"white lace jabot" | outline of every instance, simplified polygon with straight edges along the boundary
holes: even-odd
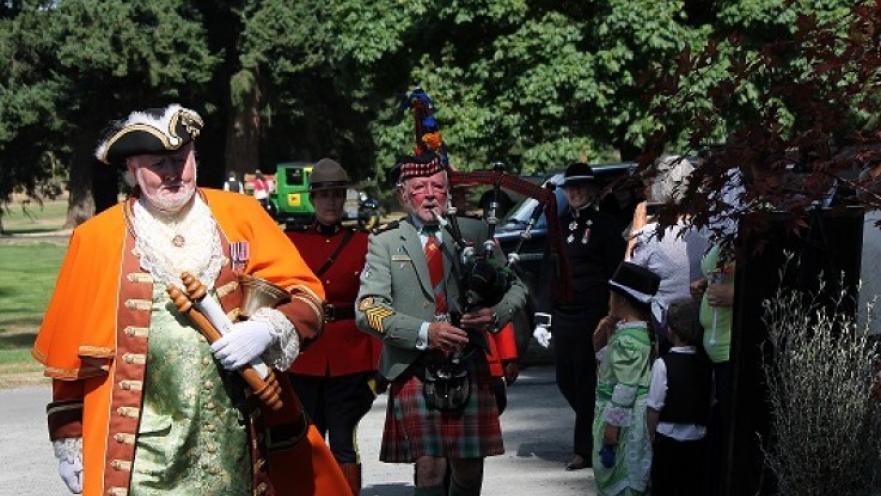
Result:
[[[175,216],[167,216],[150,211],[140,200],[135,203],[133,209],[133,226],[136,237],[136,249],[141,254],[140,263],[141,267],[152,275],[156,283],[168,284],[170,282],[181,285],[180,274],[185,271],[192,273],[208,288],[212,288],[221,268],[223,255],[217,225],[209,209],[200,196],[195,195],[192,207],[185,213]]]

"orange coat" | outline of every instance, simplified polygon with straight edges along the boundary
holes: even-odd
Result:
[[[105,493],[105,472],[109,457],[108,437],[117,421],[115,412],[110,411],[111,400],[117,396],[114,378],[117,370],[132,366],[121,362],[125,351],[116,347],[135,328],[121,327],[122,316],[133,308],[123,308],[122,302],[129,302],[120,291],[131,282],[151,287],[153,281],[144,273],[123,274],[124,248],[132,240],[127,232],[123,205],[119,204],[96,216],[75,229],[51,299],[31,354],[45,366],[45,375],[53,378],[53,403],[48,411],[51,439],[83,436],[84,494],[97,496]],[[224,238],[224,246],[228,241],[248,241],[251,254],[243,272],[267,280],[285,288],[299,287],[323,299],[322,286],[305,264],[297,251],[255,200],[241,195],[213,190],[199,190],[215,217]],[[329,451],[313,427],[308,437],[312,449],[305,450],[302,442],[298,451],[303,463],[296,469],[305,470],[301,485],[313,489],[315,494],[346,494],[347,486]],[[314,338],[320,330],[320,315],[316,316],[306,303],[294,300],[281,310],[294,321],[301,339]],[[302,487],[284,487],[278,494],[302,491]]]

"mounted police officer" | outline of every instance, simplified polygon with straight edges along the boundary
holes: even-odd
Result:
[[[287,232],[288,236],[294,243],[310,268],[322,282],[326,294],[324,335],[303,353],[290,370],[292,383],[304,406],[321,434],[328,436],[332,453],[339,463],[354,494],[358,495],[361,485],[361,465],[355,442],[356,431],[359,421],[370,409],[375,396],[375,377],[382,344],[377,338],[360,333],[354,322],[354,303],[359,287],[359,278],[367,249],[367,234],[341,225],[346,192],[350,184],[349,176],[339,163],[326,157],[315,164],[310,179],[310,199],[315,208],[315,222],[304,230]]]
[[[448,460],[452,472],[449,495],[480,494],[484,457],[502,454],[504,450],[490,375],[483,350],[473,344],[469,336],[482,336],[485,331],[497,332],[525,302],[525,288],[516,278],[496,305],[467,310],[455,326],[449,319],[450,314],[463,310],[459,307],[461,266],[450,232],[439,227],[437,218],[443,214],[448,201],[449,185],[446,169],[437,155],[428,153],[415,157],[403,157],[393,173],[401,203],[410,215],[386,230],[371,236],[356,307],[356,321],[364,331],[381,338],[385,344],[380,361],[380,373],[390,381],[388,407],[380,457],[386,463],[416,463],[416,495],[446,495],[443,479]],[[451,363],[450,356],[458,357],[457,369],[438,369],[436,363]],[[451,376],[444,376],[442,370],[454,370]]]

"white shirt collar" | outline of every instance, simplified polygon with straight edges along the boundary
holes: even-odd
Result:
[[[423,222],[415,216],[411,214],[410,219],[416,229],[423,247],[423,249],[428,238],[428,235],[424,232],[425,223]],[[439,242],[443,243],[443,229],[439,226],[437,226],[437,230],[434,232],[435,236]]]
[[[670,352],[677,353],[681,353],[692,354],[696,353],[696,346],[674,346],[670,348]]]

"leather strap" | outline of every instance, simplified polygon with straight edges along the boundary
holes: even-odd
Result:
[[[342,239],[340,243],[324,263],[315,273],[316,276],[319,277],[330,268],[333,263],[353,236],[354,232],[352,229],[347,229],[344,234]]]

